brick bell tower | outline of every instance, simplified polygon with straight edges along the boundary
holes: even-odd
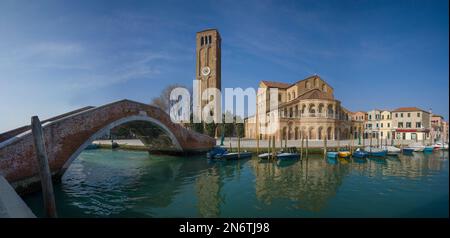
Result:
[[[200,85],[199,89],[200,91],[198,95],[201,96],[205,89],[210,88],[218,88],[221,92],[221,38],[219,32],[215,29],[207,29],[196,33],[196,80],[200,80]],[[210,99],[201,102],[201,110],[203,110],[204,106],[208,103]],[[220,107],[220,104],[216,105]]]

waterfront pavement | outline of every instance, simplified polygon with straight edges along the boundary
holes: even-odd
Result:
[[[113,140],[120,145],[140,146],[144,146],[144,144],[138,139],[123,139],[121,140]],[[93,141],[93,144],[107,145],[111,145],[111,140],[97,140]]]
[[[0,218],[37,218],[30,209],[16,192],[6,180],[3,176],[0,175]]]
[[[327,141],[327,147],[334,147],[357,146],[363,146],[361,145],[370,146],[370,140],[368,139],[362,140],[354,139],[353,144],[351,140],[342,140],[338,142],[337,140],[333,140]],[[121,140],[113,140],[120,145],[141,146],[145,145],[138,139],[125,139]],[[256,148],[258,142],[254,139],[241,139],[240,144],[241,148]],[[313,148],[323,148],[324,140],[308,140],[308,147]],[[288,140],[287,147],[301,147],[301,140]],[[92,143],[106,145],[111,145],[111,140],[97,140]],[[263,148],[268,146],[268,140],[259,140],[259,147]],[[231,140],[231,147],[236,148],[238,144],[238,139],[234,137]],[[224,143],[225,148],[230,146],[230,138],[225,138]],[[279,140],[276,143],[276,147],[280,147],[281,142],[283,148],[285,145],[285,141],[280,142]],[[400,142],[404,145],[412,144],[415,141],[405,141]],[[372,139],[372,145],[376,146],[378,143],[376,139]],[[220,138],[216,140],[216,144],[220,146]],[[393,145],[398,146],[400,141],[395,141]],[[306,148],[306,140],[304,140],[304,145]],[[383,139],[383,144],[387,143]],[[389,140],[388,145],[392,144]]]

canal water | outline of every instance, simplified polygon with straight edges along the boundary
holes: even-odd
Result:
[[[369,158],[364,160],[342,159],[334,161],[321,158],[316,156],[301,160],[281,163],[260,161],[256,158],[238,161],[220,162],[212,162],[203,157],[186,157],[152,156],[145,152],[101,150],[85,150],[71,165],[62,178],[62,183],[55,185],[57,210],[60,217],[449,217],[449,171],[448,152],[440,151],[429,154],[415,153],[411,156],[389,157],[382,159]],[[41,193],[36,193],[25,197],[25,201],[38,217],[43,215]]]

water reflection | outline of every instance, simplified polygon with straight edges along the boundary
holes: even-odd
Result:
[[[265,164],[257,163],[257,159],[253,161],[252,165],[255,177],[255,187],[257,199],[267,205],[271,204],[274,200],[283,199],[288,199],[295,202],[293,208],[315,211],[319,210],[325,206],[328,198],[334,196],[338,187],[342,183],[342,179],[349,171],[349,167],[340,165],[336,166],[328,164],[321,158],[310,158],[294,163],[288,167],[280,167],[273,164]]]
[[[392,185],[394,190],[411,180],[443,173],[446,177],[448,186],[448,152],[435,152],[431,154],[415,153],[411,156],[358,159],[328,159],[320,156],[299,160],[271,162],[255,158],[237,161],[211,162],[202,157],[193,157],[187,158],[150,156],[146,153],[103,150],[85,152],[71,165],[62,179],[62,183],[55,186],[56,197],[60,216],[65,217],[212,217],[231,216],[245,212],[251,216],[272,214],[270,210],[285,211],[280,214],[290,214],[294,211],[299,212],[332,212],[331,203],[345,183],[350,190],[364,193],[364,189],[370,189],[373,184],[361,187],[360,183],[354,184],[348,179],[376,178],[370,183],[377,183],[383,187],[383,180],[391,178],[403,178],[396,184]],[[40,193],[24,198],[37,214],[41,214]],[[413,198],[425,187],[417,187],[418,191],[408,191],[412,194],[400,195]]]

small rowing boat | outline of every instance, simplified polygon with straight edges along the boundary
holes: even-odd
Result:
[[[347,158],[351,156],[351,152],[347,151],[339,151],[338,154],[339,157],[342,158]]]
[[[414,151],[414,148],[411,148],[407,147],[402,149],[404,150],[403,151],[402,150],[403,154],[409,155],[412,155]]]
[[[329,158],[334,159],[338,157],[338,152],[327,152],[327,158]]]
[[[382,157],[386,156],[387,154],[387,150],[381,148],[371,147],[366,147],[365,150],[367,152],[369,156]]]
[[[291,147],[287,149],[287,152],[283,152],[276,155],[276,158],[280,160],[297,159],[301,158],[299,153],[297,153],[297,149],[295,147]]]
[[[230,160],[234,160],[250,158],[252,157],[252,153],[250,152],[239,152],[241,153],[234,152],[230,153],[226,152],[227,153],[219,154],[215,155],[214,158],[215,159]]]
[[[364,158],[368,156],[368,153],[364,151],[363,151],[358,148],[355,152],[354,151],[352,156],[356,158]]]
[[[396,156],[397,156],[401,153],[401,149],[394,146],[382,146],[381,148],[385,150],[387,150],[387,155]]]

